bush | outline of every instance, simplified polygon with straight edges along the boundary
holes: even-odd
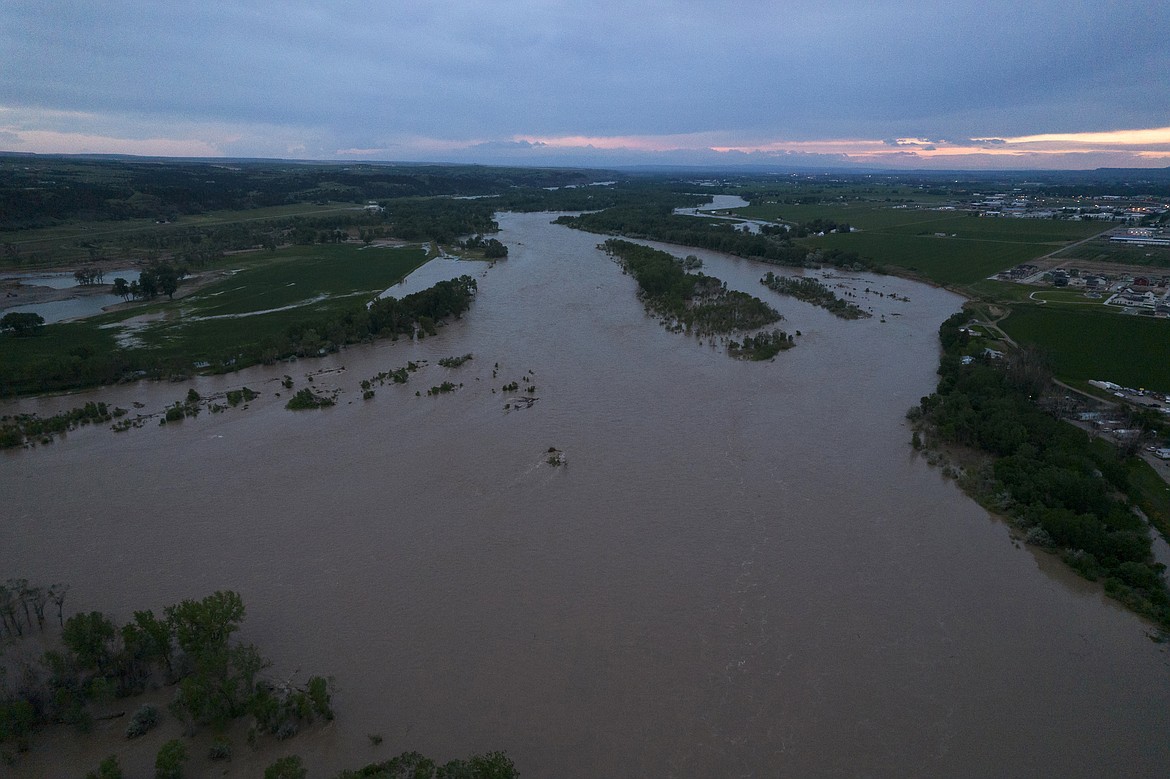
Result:
[[[155,779],[181,779],[182,775],[183,764],[187,761],[188,757],[186,746],[177,739],[173,739],[163,744],[156,756],[155,767]]]
[[[1050,534],[1040,526],[1034,526],[1028,530],[1024,539],[1026,543],[1046,548],[1051,548],[1056,545]]]
[[[305,779],[307,772],[303,765],[300,757],[293,755],[276,760],[265,769],[264,779]]]
[[[115,755],[111,755],[102,760],[97,771],[91,771],[86,775],[86,779],[123,779],[123,773]]]
[[[334,401],[330,398],[316,394],[307,388],[303,388],[296,393],[286,404],[286,408],[292,410],[316,409],[334,405]]]
[[[232,748],[230,740],[223,737],[219,737],[214,740],[209,750],[209,758],[213,760],[231,760]]]
[[[126,730],[126,737],[129,739],[137,738],[145,734],[155,726],[159,720],[159,713],[157,708],[151,705],[147,704],[140,707],[134,714],[131,721]]]

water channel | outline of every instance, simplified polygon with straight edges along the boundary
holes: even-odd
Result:
[[[505,749],[525,777],[1020,776],[1162,776],[1170,763],[1170,663],[1142,622],[1042,556],[1010,542],[1007,529],[914,455],[903,413],[936,382],[937,325],[962,303],[950,293],[894,278],[853,275],[829,279],[875,312],[872,319],[846,322],[758,285],[766,265],[696,250],[706,272],[775,303],[799,345],[768,363],[734,362],[717,346],[667,331],[642,311],[632,280],[595,247],[600,237],[552,225],[548,214],[499,216],[510,258],[478,269],[479,294],[470,312],[425,340],[352,348],[330,357],[175,384],[137,384],[65,398],[23,399],[0,408],[48,413],[95,398],[156,412],[194,387],[205,396],[246,385],[263,393],[246,408],[121,433],[85,428],[52,445],[2,454],[0,542],[12,576],[71,583],[70,610],[100,609],[118,618],[229,587],[241,592],[249,611],[243,634],[274,659],[273,674],[333,674],[337,720],[253,759],[241,742],[224,776],[256,776],[273,756],[294,751],[317,777],[412,749],[442,759]],[[13,776],[82,775],[107,752],[65,739],[35,746]],[[316,387],[340,389],[338,406],[314,413],[284,411],[284,373],[303,386],[310,371]],[[404,386],[387,385],[363,402],[358,382],[410,360],[430,362]],[[150,744],[117,743],[127,775],[145,775],[154,759]],[[518,409],[503,383],[534,384],[538,401]],[[456,370],[437,366],[438,358],[471,352],[475,358]],[[427,398],[426,389],[447,379],[463,385],[453,394]],[[549,446],[565,452],[566,466],[547,464]]]

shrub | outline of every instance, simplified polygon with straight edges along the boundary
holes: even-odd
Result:
[[[155,779],[181,779],[182,775],[183,764],[187,761],[188,757],[186,746],[177,739],[173,739],[163,744],[156,756],[155,767]]]
[[[91,771],[86,775],[86,779],[123,779],[123,774],[115,755],[111,755],[102,760],[97,771]]]
[[[131,721],[126,730],[126,736],[129,740],[143,735],[153,728],[159,722],[159,713],[157,708],[151,705],[147,704],[140,707],[134,714]]]
[[[209,750],[209,758],[213,760],[231,760],[232,748],[230,740],[223,737],[219,737],[214,740]]]
[[[266,768],[264,774],[264,779],[305,779],[307,773],[299,756],[294,755],[281,758],[275,761]]]

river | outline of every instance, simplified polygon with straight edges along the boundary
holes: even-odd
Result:
[[[52,445],[2,454],[0,542],[11,576],[72,583],[68,611],[99,609],[119,618],[227,587],[241,592],[249,612],[242,635],[274,659],[273,674],[333,674],[338,719],[249,759],[247,746],[215,775],[255,776],[276,753],[297,752],[315,777],[413,749],[441,759],[505,749],[524,777],[1021,776],[1163,776],[1170,765],[1170,664],[1141,621],[1041,555],[1011,543],[1006,529],[914,454],[904,414],[936,382],[937,325],[962,303],[950,293],[891,277],[835,278],[876,316],[847,322],[757,284],[768,266],[697,250],[706,272],[776,304],[798,346],[767,363],[734,362],[719,347],[667,331],[642,311],[632,279],[595,247],[601,238],[550,224],[548,213],[498,217],[510,258],[478,269],[479,293],[470,311],[429,339],[353,348],[325,358],[174,384],[137,384],[71,397],[21,400],[3,409],[47,412],[95,398],[156,412],[194,387],[205,396],[247,384],[263,394],[248,407],[124,433],[85,428]],[[90,742],[40,740],[12,775],[82,774],[108,752]],[[302,388],[310,371],[316,387],[340,389],[339,405],[322,411],[286,412],[279,379],[287,372]],[[430,362],[404,386],[387,385],[363,402],[358,383],[410,360]],[[146,775],[158,743],[116,742],[127,775]],[[519,410],[502,384],[535,385],[537,402]],[[437,366],[438,358],[471,352],[475,359],[454,370]],[[463,386],[449,395],[426,397],[426,389],[448,379]],[[565,452],[566,466],[547,464],[549,446]],[[213,769],[200,753],[190,764],[194,776]]]

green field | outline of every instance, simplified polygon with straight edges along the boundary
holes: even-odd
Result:
[[[1070,264],[1077,262],[1109,263],[1158,268],[1170,268],[1170,247],[1160,246],[1140,246],[1112,243],[1105,238],[1084,243],[1059,252],[1056,256]]]
[[[355,247],[352,243],[288,247],[274,253],[245,256],[262,258],[233,263],[230,257],[221,264],[235,271],[230,277],[201,290],[184,301],[184,309],[199,316],[215,316],[256,312],[297,304],[322,296],[336,296],[383,291],[426,261],[426,252],[418,248]]]
[[[803,239],[802,243],[810,248],[833,248],[855,252],[887,267],[904,269],[914,274],[943,285],[960,286],[978,281],[1017,264],[1031,260],[1050,251],[1052,247],[1042,244],[999,241],[974,240],[928,235],[913,235],[894,232],[875,232],[863,231],[847,234],[830,234],[822,237]]]
[[[428,259],[423,248],[365,248],[347,244],[288,247],[273,253],[258,253],[227,258],[223,263],[234,271],[232,275],[174,303],[155,302],[150,308],[179,309],[182,315],[152,324],[136,333],[145,348],[167,357],[188,354],[199,360],[224,353],[243,340],[253,342],[282,333],[292,324],[318,318],[329,312],[356,305],[395,284]]]
[[[0,394],[27,392],[44,385],[39,378],[49,377],[49,387],[68,384],[64,376],[84,385],[91,374],[104,382],[111,373],[128,368],[150,369],[162,365],[189,371],[196,361],[216,362],[232,357],[243,347],[283,336],[290,327],[320,321],[354,307],[395,284],[429,259],[424,248],[364,248],[351,244],[292,247],[274,252],[257,252],[225,258],[220,264],[237,272],[174,302],[163,298],[75,322],[46,325],[33,337],[0,336]],[[118,349],[117,338],[132,334],[134,344]],[[154,320],[135,326],[126,321],[139,318]],[[110,360],[122,360],[123,368],[110,368]]]
[[[940,284],[959,286],[975,283],[999,271],[1053,252],[1068,244],[1102,232],[1099,224],[1074,221],[997,218],[983,218],[966,213],[913,206],[896,206],[868,202],[812,205],[763,204],[735,210],[740,216],[775,221],[806,222],[817,218],[851,225],[855,232],[803,239],[804,245],[853,251],[884,266],[903,269]]]
[[[1102,310],[1037,305],[1014,307],[1011,315],[999,324],[1018,343],[1037,346],[1046,353],[1057,376],[1071,383],[1084,383],[1091,379],[1106,380],[1127,386],[1170,391],[1170,322],[1143,316],[1119,314]]]

